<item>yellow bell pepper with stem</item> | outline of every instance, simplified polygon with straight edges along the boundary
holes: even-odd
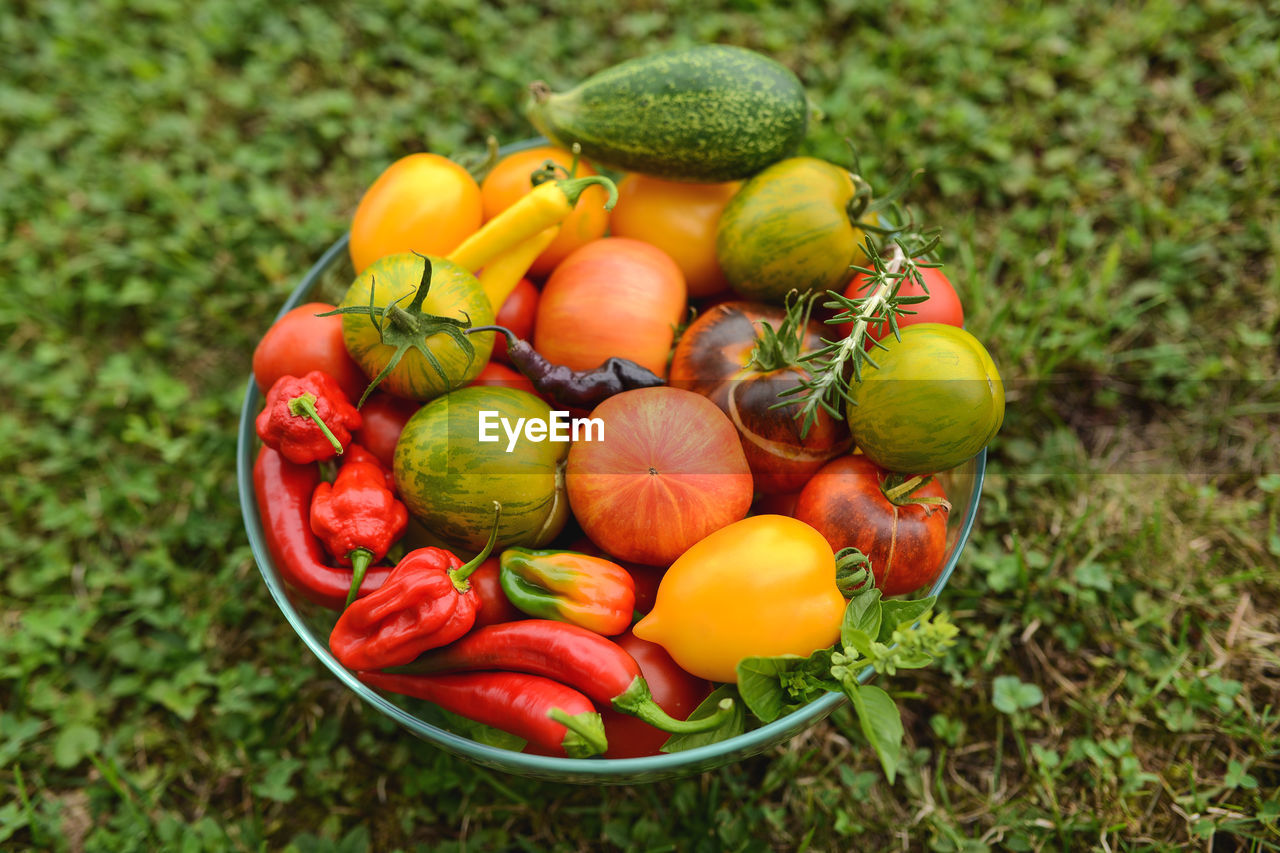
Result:
[[[807,656],[838,641],[846,602],[837,584],[836,556],[823,536],[810,525],[787,516],[759,515],[733,523],[705,537],[683,553],[666,572],[660,584],[653,610],[633,627],[634,636],[661,645],[682,668],[695,675],[715,681],[737,683],[736,664],[746,657],[790,654]]]
[[[478,279],[496,314],[501,310],[503,304],[536,259],[555,238],[560,226],[552,226],[525,240],[487,263],[478,274]]]

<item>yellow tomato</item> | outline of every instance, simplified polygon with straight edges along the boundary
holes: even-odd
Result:
[[[426,255],[446,256],[482,224],[482,206],[479,186],[466,169],[448,158],[431,153],[416,153],[397,160],[378,177],[362,197],[352,220],[349,250],[357,275],[381,257],[415,251]]]
[[[695,298],[713,295],[728,289],[728,281],[721,270],[716,253],[717,228],[721,212],[741,186],[741,182],[701,183],[674,182],[639,174],[629,174],[618,185],[619,198],[610,218],[611,233],[644,241],[663,249],[674,259],[685,275],[690,297]]]
[[[746,518],[710,534],[682,554],[663,576],[652,611],[632,628],[636,637],[661,645],[682,668],[695,675],[716,681],[737,683],[736,665],[745,657],[790,654],[805,656],[838,640],[846,603],[837,586],[835,556],[825,538],[810,525],[785,516],[763,515]]]
[[[480,185],[484,221],[488,222],[532,190],[531,176],[549,160],[567,169],[572,165],[572,154],[554,146],[540,146],[512,153],[501,159],[484,178]],[[604,206],[608,199],[608,192],[604,187],[592,186],[585,190],[572,211],[561,223],[559,233],[529,267],[529,274],[536,277],[546,276],[575,249],[604,235],[609,226],[609,213]],[[579,159],[575,177],[589,177],[598,173],[588,164]],[[565,178],[565,172],[557,172],[556,179]]]

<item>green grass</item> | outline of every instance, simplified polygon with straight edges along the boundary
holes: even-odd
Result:
[[[47,850],[847,850],[1280,849],[1280,356],[1280,218],[1280,23],[1252,2],[1030,5],[1001,11],[987,3],[715,3],[394,3],[356,13],[336,4],[45,1],[8,4],[0,14],[5,73],[0,80],[0,485],[0,846]],[[363,187],[397,156],[424,148],[448,155],[531,134],[517,106],[532,76],[561,87],[622,57],[712,39],[758,48],[797,70],[826,119],[810,134],[809,152],[846,161],[848,137],[877,186],[918,167],[926,170],[912,198],[926,221],[944,228],[944,248],[973,328],[989,346],[1009,385],[1009,417],[994,445],[980,524],[942,603],[964,631],[943,664],[896,678],[910,749],[896,785],[887,784],[847,710],[772,754],[687,780],[631,789],[570,788],[502,777],[448,757],[365,712],[299,645],[264,591],[241,527],[233,469],[234,427],[255,342],[309,263],[343,230]]]

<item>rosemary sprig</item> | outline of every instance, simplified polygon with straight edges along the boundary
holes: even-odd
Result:
[[[836,419],[843,419],[843,403],[852,403],[851,384],[861,382],[864,365],[879,366],[865,346],[871,323],[884,324],[900,339],[899,317],[912,313],[907,307],[929,297],[919,268],[937,265],[924,259],[939,243],[938,233],[913,234],[907,229],[895,229],[887,259],[870,238],[864,245],[871,267],[854,267],[866,277],[860,290],[869,291],[868,295],[850,298],[834,291],[826,291],[829,299],[823,306],[840,312],[828,320],[828,324],[853,324],[852,333],[840,340],[823,339],[823,347],[801,356],[799,360],[807,368],[808,377],[795,386],[780,393],[778,407],[789,405],[800,399],[795,416],[801,419],[801,437],[805,436],[816,421],[820,408]],[[902,285],[909,277],[923,288],[926,295],[908,296],[900,294]],[[887,348],[873,337],[874,347]]]

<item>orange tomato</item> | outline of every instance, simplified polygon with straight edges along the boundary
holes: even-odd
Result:
[[[618,185],[618,200],[610,216],[610,228],[613,235],[638,239],[652,244],[666,251],[684,272],[690,298],[706,297],[725,290],[730,286],[720,267],[716,253],[716,235],[721,212],[740,187],[741,181],[715,184],[675,182],[638,174],[628,174]]]
[[[444,257],[481,226],[483,212],[479,185],[465,168],[443,156],[427,153],[415,153],[397,160],[378,177],[363,195],[352,220],[349,250],[357,274],[382,257],[411,251]]]
[[[529,177],[549,159],[567,169],[572,165],[572,154],[554,146],[541,146],[512,153],[501,159],[481,182],[480,189],[484,221],[489,221],[534,188]],[[563,222],[556,237],[531,265],[528,274],[540,278],[546,276],[566,257],[577,248],[604,235],[609,225],[609,213],[604,208],[609,194],[602,186],[591,186],[583,193],[572,212]],[[586,161],[579,160],[576,177],[584,177],[597,174]]]
[[[649,244],[629,238],[605,237],[582,246],[557,266],[542,290],[535,321],[534,348],[547,359],[575,370],[588,370],[597,367],[611,356],[625,357],[660,375],[665,375],[675,327],[684,320],[687,303],[685,282],[679,267],[665,252]]]

